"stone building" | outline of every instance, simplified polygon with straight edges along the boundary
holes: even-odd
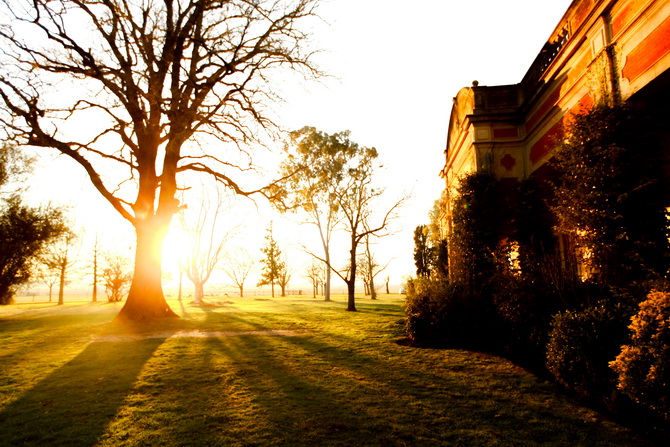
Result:
[[[461,89],[454,98],[449,124],[445,166],[441,172],[445,182],[443,217],[443,230],[446,234],[451,227],[451,199],[455,193],[461,175],[486,169],[502,179],[514,179],[545,175],[546,165],[552,154],[557,140],[561,138],[564,122],[574,113],[586,110],[594,104],[607,98],[626,101],[649,112],[664,129],[659,136],[665,147],[665,154],[670,153],[670,0],[574,0],[569,7],[520,83],[511,85],[481,86],[475,81],[472,86]],[[670,155],[666,159],[666,172],[670,173],[669,165]],[[670,206],[669,192],[664,202]]]

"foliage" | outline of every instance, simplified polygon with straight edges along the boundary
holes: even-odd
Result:
[[[559,383],[579,396],[595,403],[610,405],[614,402],[616,396],[615,383],[615,376],[608,364],[617,356],[622,346],[629,338],[627,327],[631,314],[629,307],[619,303],[613,303],[608,299],[576,311],[567,311],[557,314],[553,319],[547,348],[546,367]]]
[[[478,295],[471,295],[468,290],[461,286],[442,279],[415,278],[408,282],[405,309],[406,316],[405,323],[405,330],[411,340],[420,344],[466,348],[490,348],[497,332],[497,326],[490,307],[485,299]]]
[[[641,117],[622,105],[612,106],[598,105],[588,112],[576,115],[566,129],[567,137],[555,158],[555,166],[559,175],[556,182],[554,211],[558,219],[558,230],[572,237],[589,276],[597,283],[624,287],[642,279],[666,274],[669,266],[668,228],[665,209],[659,198],[663,197],[662,164],[658,162],[660,154],[656,144],[645,132],[646,126]]]
[[[128,259],[118,255],[108,255],[106,261],[106,266],[103,268],[101,276],[104,284],[107,296],[109,302],[117,302],[122,300],[125,295],[132,280],[132,274],[130,270],[130,263]]]
[[[59,236],[64,230],[61,211],[48,207],[34,208],[23,205],[18,197],[12,197],[0,206],[0,304],[10,304],[17,288],[30,280],[32,271],[33,263],[48,244]]]
[[[617,387],[637,402],[651,408],[666,419],[670,421],[670,293],[666,292],[652,291],[648,295],[646,300],[640,303],[638,313],[633,316],[630,328],[632,334],[630,343],[623,346],[620,353],[615,360],[610,363],[610,367],[618,374]]]

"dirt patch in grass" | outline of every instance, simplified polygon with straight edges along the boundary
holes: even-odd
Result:
[[[279,330],[249,330],[247,331],[189,331],[167,332],[159,332],[142,334],[124,335],[105,335],[96,337],[92,342],[124,342],[139,341],[149,339],[188,338],[218,338],[234,336],[249,335],[263,335],[287,337],[293,337],[307,334],[309,332],[303,331]]]

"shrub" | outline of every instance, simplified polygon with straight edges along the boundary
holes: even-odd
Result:
[[[559,313],[554,317],[547,347],[546,367],[559,383],[579,396],[594,403],[610,407],[616,396],[616,378],[608,363],[615,358],[623,344],[628,341],[627,325],[630,320],[631,312],[627,306],[609,301],[601,301],[595,305],[576,311],[570,311]]]
[[[491,341],[495,340],[496,326],[491,309],[486,304],[488,300],[467,293],[466,289],[443,280],[437,280],[422,278],[410,280],[408,287],[405,308],[406,317],[405,324],[406,332],[412,341],[423,344],[438,345],[445,345],[466,348],[491,348]]]
[[[630,343],[622,347],[621,352],[614,361],[609,364],[618,375],[617,387],[635,401],[653,410],[666,419],[670,420],[670,293],[654,291],[648,295],[647,299],[640,304],[638,313],[633,316],[631,325],[632,337]]]
[[[503,352],[514,360],[525,366],[543,368],[547,343],[553,315],[561,308],[557,296],[541,284],[519,277],[510,276],[505,278],[505,283],[498,282],[494,295],[493,300],[502,331],[498,336],[499,342],[504,343]]]

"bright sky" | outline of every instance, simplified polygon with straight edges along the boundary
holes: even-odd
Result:
[[[391,263],[382,276],[391,275],[391,284],[399,284],[404,277],[415,273],[412,256],[414,227],[428,222],[428,215],[443,186],[438,174],[444,163],[444,150],[452,99],[462,87],[469,86],[475,78],[482,85],[495,85],[519,82],[570,4],[572,0],[467,0],[324,0],[320,14],[327,23],[314,30],[315,46],[325,51],[317,57],[320,67],[337,78],[285,91],[286,103],[276,109],[282,124],[290,130],[309,125],[330,133],[349,129],[355,142],[378,149],[385,168],[378,179],[391,203],[404,193],[413,193],[413,199],[401,210],[402,218],[395,222],[396,235],[380,240],[374,251],[381,264]],[[79,224],[90,239],[96,233],[95,227],[102,228],[107,246],[117,245],[128,254],[132,239],[131,227],[111,210],[81,176],[81,170],[63,158],[48,163],[38,174],[47,182],[35,184],[33,193],[48,200],[71,202]],[[251,240],[251,252],[261,246],[269,219],[274,220],[276,238],[293,261],[295,284],[304,283],[304,267],[308,261],[298,246],[306,235],[317,230],[295,224],[285,217],[268,215],[268,208],[259,202],[258,209],[252,206],[232,219],[246,226],[244,238]],[[345,256],[349,248],[339,244],[333,249]],[[341,281],[334,279],[334,285],[341,286]]]

